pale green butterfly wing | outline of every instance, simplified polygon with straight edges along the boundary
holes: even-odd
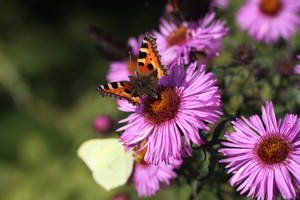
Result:
[[[79,157],[83,160],[91,171],[96,182],[107,190],[110,190],[114,188],[122,185],[126,183],[130,175],[131,175],[134,163],[133,155],[132,151],[125,152],[125,148],[119,141],[119,139],[115,138],[110,138],[108,139],[95,139],[89,140],[85,142],[79,147],[78,152]]]

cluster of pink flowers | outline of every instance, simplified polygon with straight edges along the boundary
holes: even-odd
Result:
[[[128,148],[134,149],[142,143],[147,150],[142,157],[142,161],[136,161],[135,168],[133,173],[134,183],[138,192],[139,196],[148,196],[152,195],[159,190],[161,183],[169,184],[169,180],[175,178],[177,174],[172,170],[181,166],[182,156],[191,156],[192,152],[191,147],[192,143],[199,145],[205,144],[199,135],[199,129],[206,133],[210,130],[208,124],[213,123],[222,115],[221,95],[217,86],[217,81],[213,74],[205,72],[205,66],[199,63],[207,63],[213,56],[217,55],[222,46],[221,38],[225,36],[229,30],[225,25],[225,21],[215,20],[215,12],[209,12],[204,18],[194,22],[183,22],[180,26],[161,18],[160,31],[153,31],[153,35],[157,40],[157,48],[163,62],[170,70],[170,75],[160,78],[157,88],[161,98],[159,100],[146,96],[140,98],[141,102],[141,106],[134,106],[130,104],[125,100],[118,100],[119,110],[127,112],[133,112],[125,119],[120,121],[120,123],[128,122],[116,131],[124,131],[120,138],[121,142]],[[128,44],[132,50],[132,55],[131,60],[121,62],[117,61],[111,63],[107,78],[110,81],[128,80],[128,76],[135,74],[136,62],[143,35],[140,35],[138,39],[130,38]],[[190,61],[190,55],[193,51],[196,53],[200,52],[204,55],[202,60],[197,62]],[[189,65],[185,70],[185,64]]]
[[[148,196],[159,189],[158,184],[153,180],[160,180],[160,182],[169,183],[168,179],[177,177],[171,169],[176,168],[180,165],[183,156],[192,156],[191,143],[198,145],[204,144],[198,133],[199,128],[205,132],[209,131],[208,123],[214,123],[222,114],[221,93],[218,91],[217,82],[212,73],[205,73],[205,65],[197,66],[197,63],[192,63],[185,71],[183,63],[178,63],[171,67],[169,75],[161,78],[157,86],[161,99],[156,99],[146,96],[141,98],[141,106],[134,106],[125,101],[119,101],[119,109],[126,112],[133,112],[126,119],[119,121],[122,123],[127,122],[127,124],[116,131],[124,131],[121,136],[120,141],[128,148],[134,148],[143,142],[147,149],[143,157],[143,163],[147,163],[147,168],[138,164],[136,166],[134,176],[134,181],[140,196]],[[151,173],[152,179],[146,177]]]
[[[160,98],[156,99],[149,96],[140,96],[140,105],[134,106],[123,100],[118,101],[119,110],[131,113],[128,117],[118,122],[127,123],[116,130],[121,133],[120,140],[127,149],[134,149],[136,153],[133,180],[139,196],[147,197],[156,193],[160,188],[162,183],[169,184],[171,179],[178,177],[174,170],[179,168],[182,162],[182,158],[192,156],[192,145],[202,146],[204,142],[199,135],[199,131],[206,133],[211,130],[209,124],[213,124],[223,115],[222,110],[221,94],[218,87],[218,81],[211,72],[206,72],[206,66],[213,57],[218,55],[222,47],[222,38],[228,34],[229,30],[224,21],[217,19],[212,8],[204,17],[194,22],[183,21],[179,23],[171,22],[162,17],[159,29],[151,32],[157,40],[157,48],[163,63],[169,70],[169,75],[160,78],[156,88]],[[262,108],[262,119],[257,115],[252,116],[248,119],[244,117],[232,122],[234,132],[225,134],[227,141],[222,143],[224,147],[218,150],[226,157],[219,162],[227,163],[228,173],[233,174],[229,182],[232,186],[238,186],[237,190],[242,194],[248,191],[248,197],[255,197],[259,199],[272,199],[280,195],[287,199],[297,199],[296,192],[300,190],[300,138],[299,134],[300,126],[300,120],[297,115],[287,114],[283,120],[276,119],[272,102],[268,101]],[[300,24],[299,9],[299,0],[246,0],[245,5],[241,7],[236,16],[237,23],[242,30],[247,30],[250,36],[259,41],[270,43],[274,42],[281,38],[287,40],[295,34]],[[132,50],[131,59],[126,61],[116,61],[111,63],[107,77],[108,81],[114,81],[129,80],[128,75],[135,75],[137,58],[143,37],[141,34],[138,39],[130,38],[128,44]],[[214,6],[225,8],[229,1],[214,1]],[[295,73],[300,73],[300,65],[295,67]],[[197,60],[192,58],[192,54],[198,54]]]
[[[176,64],[171,67],[169,76],[162,77],[159,81],[158,86],[161,99],[158,100],[147,96],[141,99],[141,106],[131,106],[130,108],[126,102],[125,106],[120,102],[120,110],[128,112],[134,112],[128,117],[120,122],[128,122],[128,124],[118,129],[118,131],[124,131],[121,137],[121,142],[128,147],[134,147],[146,138],[146,144],[148,149],[145,157],[145,161],[152,164],[167,163],[171,163],[173,160],[180,159],[183,153],[191,155],[191,142],[200,145],[204,143],[201,139],[198,133],[198,128],[208,132],[209,128],[206,123],[214,123],[222,115],[221,108],[221,95],[216,86],[217,82],[212,73],[205,73],[205,65],[199,66],[196,71],[197,64],[193,63],[185,70],[182,64]],[[184,136],[185,140],[182,139],[181,132]]]

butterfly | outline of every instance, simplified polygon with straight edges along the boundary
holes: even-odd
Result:
[[[85,142],[79,147],[78,151],[78,155],[84,162],[92,172],[94,180],[108,191],[119,186],[126,184],[127,181],[132,173],[134,165],[134,153],[132,150],[126,151],[125,150],[124,146],[120,143],[118,138],[105,138],[101,139],[92,139]]]
[[[97,183],[108,191],[109,191],[119,186],[126,184],[128,180],[132,174],[134,170],[134,163],[137,162],[141,164],[147,164],[144,160],[144,156],[148,148],[144,146],[146,142],[144,139],[138,146],[133,149],[125,150],[125,148],[118,138],[99,138],[97,139],[91,139],[82,143],[77,152],[78,155],[83,161],[91,171],[94,179]]]
[[[139,97],[143,95],[148,95],[154,98],[158,98],[158,94],[156,88],[158,81],[160,77],[168,75],[169,71],[161,62],[161,58],[157,50],[156,42],[156,38],[152,37],[150,34],[146,33],[142,42],[139,52],[137,60],[136,73],[137,76],[129,76],[129,81],[120,81],[108,83],[101,85],[97,86],[97,91],[104,96],[109,96],[113,97],[127,100],[134,105],[139,105],[140,103]]]

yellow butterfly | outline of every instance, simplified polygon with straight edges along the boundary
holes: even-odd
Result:
[[[127,181],[132,172],[134,163],[134,152],[131,150],[126,152],[124,147],[117,138],[108,138],[106,139],[92,139],[85,142],[79,147],[78,151],[78,155],[85,163],[92,172],[94,178],[97,183],[108,191],[119,186],[124,185]]]

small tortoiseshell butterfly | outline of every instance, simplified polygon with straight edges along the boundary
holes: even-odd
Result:
[[[156,39],[149,34],[145,34],[144,38],[141,45],[137,61],[136,72],[137,76],[129,76],[129,81],[121,81],[113,82],[98,86],[97,89],[103,96],[109,96],[122,99],[126,99],[131,103],[135,105],[139,105],[140,103],[139,96],[146,95],[156,98],[158,98],[156,88],[159,78],[163,76],[168,75],[168,70],[161,62],[160,56],[157,50]]]

